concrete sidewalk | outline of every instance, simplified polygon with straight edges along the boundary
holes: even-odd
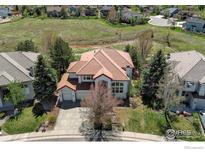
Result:
[[[70,134],[70,132],[61,130],[62,131],[58,131],[52,130],[54,131],[49,131],[44,133],[40,132],[27,133],[23,134],[14,135],[2,136],[0,137],[0,141],[86,141],[86,137],[79,133],[74,134]],[[118,132],[116,133],[110,133],[113,134],[107,137],[111,140],[109,141],[136,141],[140,142],[145,141],[151,141],[160,142],[165,141],[165,137],[161,136],[146,134],[130,132]]]

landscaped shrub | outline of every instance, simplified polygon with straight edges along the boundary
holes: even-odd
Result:
[[[20,42],[17,44],[16,51],[22,51],[29,52],[27,51],[37,52],[38,51],[37,47],[36,47],[34,42],[31,40],[26,40],[21,42]]]
[[[35,117],[32,112],[32,107],[27,108],[23,109],[21,114],[16,118],[9,119],[3,124],[2,129],[5,132],[9,134],[14,134],[25,133],[32,132],[39,128],[40,125],[44,122],[45,122],[46,118],[46,114],[42,115],[44,116]]]
[[[141,81],[139,80],[133,80],[131,84],[130,83],[129,92],[130,97],[133,97],[141,95],[140,94]]]
[[[6,113],[2,112],[0,114],[0,119],[4,118],[5,114]]]
[[[46,113],[46,112],[42,104],[40,103],[36,103],[33,108],[32,111],[33,113],[36,117],[41,116],[45,113]]]
[[[49,114],[48,117],[48,122],[51,123],[55,123],[57,119],[57,116],[52,114]]]
[[[194,117],[193,125],[195,128],[197,132],[201,132],[200,122],[199,118],[198,113],[193,113],[193,119]]]

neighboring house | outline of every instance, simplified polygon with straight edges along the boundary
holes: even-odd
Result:
[[[194,14],[194,13],[190,11],[186,11],[182,10],[180,11],[172,17],[179,19],[180,20],[185,20],[193,16]]]
[[[87,6],[85,11],[85,15],[88,16],[96,16],[98,7],[97,5],[89,5],[91,6]]]
[[[37,60],[38,53],[28,52],[8,52],[6,53],[0,53],[0,107],[4,106],[3,105],[4,96],[8,93],[8,91],[7,87],[11,82],[16,81],[22,83],[24,88],[25,99],[28,100],[33,99],[34,95],[33,86],[32,87],[33,75],[33,71],[34,65]]]
[[[161,11],[161,14],[165,16],[172,17],[180,11],[178,8],[168,8],[166,9]]]
[[[109,12],[112,8],[112,6],[110,5],[104,5],[104,7],[103,5],[101,9],[100,9],[102,16],[107,17],[109,13]]]
[[[201,54],[195,51],[189,51],[185,52],[171,53],[170,56],[169,61],[174,62],[176,66],[175,67],[175,71],[176,71],[181,82],[183,87],[183,89],[180,95],[185,96],[186,98],[186,102],[190,105],[191,109],[196,110],[201,110],[205,109],[205,57]]]
[[[131,23],[131,21],[133,18],[137,20],[144,18],[143,17],[143,15],[135,12],[133,12],[128,9],[123,9],[122,12],[122,17],[121,18],[122,22],[127,23]]]
[[[46,5],[47,15],[50,17],[60,17],[60,14],[62,7],[61,5],[48,5],[47,7]]]
[[[113,95],[117,97],[117,98],[126,99],[128,95],[128,87],[132,76],[132,72],[134,68],[134,66],[129,53],[113,49],[105,48],[101,48],[103,49],[98,49],[88,52],[82,54],[80,61],[76,61],[71,63],[68,68],[66,73],[62,77],[61,81],[58,83],[57,90],[59,97],[60,102],[66,101],[71,102],[75,102],[78,100],[82,100],[85,96],[89,94],[91,85],[95,86],[99,83],[103,83],[108,89],[112,90]]]
[[[11,16],[11,11],[10,13],[9,8],[0,8],[0,18],[5,18],[9,16]]]
[[[183,24],[183,28],[186,30],[195,32],[204,33],[205,33],[205,20],[200,19],[198,18],[192,17],[187,19],[185,24]]]
[[[155,6],[153,5],[139,5],[140,10],[145,14],[153,13],[153,12],[155,8]]]
[[[68,11],[71,16],[81,16],[79,15],[85,16],[85,11],[83,11],[84,9],[85,8],[80,6],[78,5],[71,5],[69,6],[68,7]],[[81,7],[82,9],[83,14],[82,12],[81,14],[80,7]]]

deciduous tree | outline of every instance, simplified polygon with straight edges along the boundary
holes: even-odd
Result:
[[[170,64],[166,67],[164,76],[161,78],[158,85],[157,96],[159,100],[160,105],[163,109],[164,110],[164,114],[166,121],[169,127],[170,126],[171,126],[169,118],[169,112],[171,107],[175,106],[180,103],[183,99],[184,98],[178,95],[178,94],[181,90],[182,92],[182,85],[181,85],[177,75],[175,71],[174,70],[174,64]]]
[[[88,114],[88,124],[86,128],[85,129],[85,125],[81,128],[85,131],[82,131],[91,138],[88,139],[93,140],[99,140],[97,141],[105,140],[105,136],[103,135],[103,131],[106,130],[111,130],[112,128],[112,123],[113,107],[114,107],[120,104],[120,101],[112,95],[111,91],[108,89],[102,84],[99,84],[94,87],[91,87],[91,91],[89,95],[81,102],[81,106],[89,108],[86,111],[87,116]]]
[[[149,53],[152,47],[152,45],[153,31],[151,30],[147,30],[142,32],[141,32],[137,38],[137,48],[138,46],[140,53],[141,51],[141,56],[143,60],[144,60]]]
[[[23,86],[21,83],[14,81],[15,82],[11,82],[8,87],[9,92],[8,93],[5,97],[5,101],[13,103],[15,106],[22,102],[25,98]]]
[[[114,6],[113,6],[111,10],[109,11],[107,19],[109,20],[107,21],[110,21],[112,23],[118,22],[118,14]]]

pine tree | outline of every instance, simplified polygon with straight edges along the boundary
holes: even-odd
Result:
[[[55,70],[49,67],[42,55],[39,55],[38,58],[38,60],[35,67],[34,74],[35,79],[33,83],[34,90],[35,94],[35,98],[40,101],[43,102],[47,102],[51,100],[53,94],[56,89],[56,77]]]
[[[137,50],[137,48],[135,48],[135,47],[128,44],[129,45],[125,46],[125,51],[129,53],[135,67],[140,73],[141,70],[141,61],[140,56]]]
[[[151,62],[148,67],[143,73],[142,87],[141,92],[142,98],[144,103],[153,108],[155,107],[155,103],[158,101],[157,96],[157,91],[159,87],[158,86],[160,80],[165,74],[165,69],[167,66],[166,58],[165,57],[161,50],[159,50],[154,56],[151,61]]]
[[[50,52],[50,56],[52,60],[51,64],[53,68],[57,71],[57,76],[59,80],[61,76],[64,72],[65,72],[71,61],[73,61],[74,57],[72,52],[72,48],[70,48],[68,43],[64,41],[61,37],[57,37],[55,41],[53,46],[51,47]]]

